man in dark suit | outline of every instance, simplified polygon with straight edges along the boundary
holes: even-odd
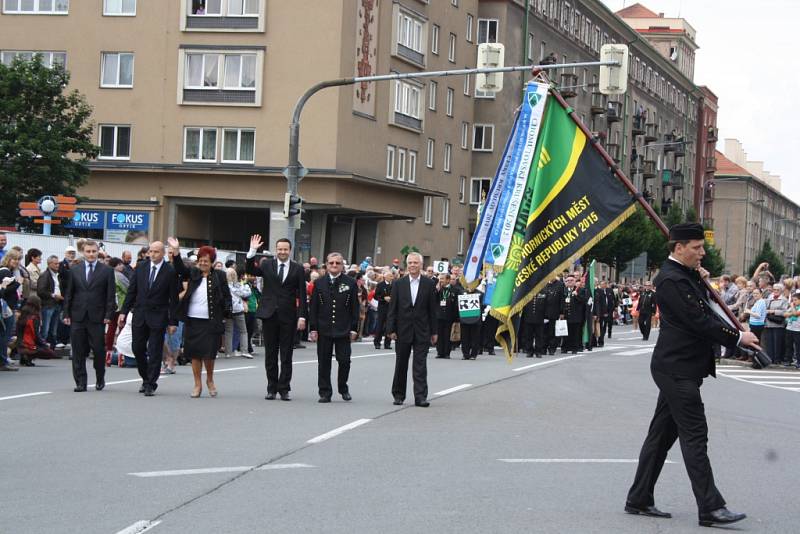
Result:
[[[608,288],[608,284],[605,280],[600,282],[599,287],[595,289],[594,296],[594,311],[599,323],[599,327],[600,333],[597,339],[597,345],[600,347],[604,346],[604,341],[607,329],[610,335],[610,329],[613,322],[613,313],[615,309],[615,301],[613,291]]]
[[[296,330],[304,330],[306,326],[306,289],[304,268],[299,264],[290,260],[291,242],[284,237],[276,241],[275,259],[263,259],[257,266],[254,259],[257,251],[263,244],[261,236],[257,234],[251,237],[250,249],[247,255],[246,273],[263,278],[262,298],[255,315],[261,319],[265,348],[265,364],[268,383],[266,400],[274,400],[278,393],[283,401],[290,401],[290,383],[292,375],[292,360]],[[280,369],[277,361],[280,353]]]
[[[702,526],[733,523],[747,517],[727,510],[725,501],[715,486],[707,451],[708,429],[700,389],[703,379],[709,375],[715,376],[715,362],[711,345],[715,343],[731,347],[742,345],[760,349],[756,335],[751,332],[741,332],[730,324],[726,318],[716,312],[702,281],[709,273],[699,266],[705,253],[703,227],[696,223],[683,223],[671,227],[669,236],[670,255],[655,279],[657,301],[661,314],[661,330],[651,359],[651,373],[659,391],[656,409],[640,454],[635,479],[627,497],[625,512],[658,517],[672,517],[669,513],[660,511],[654,505],[654,489],[668,452],[678,438],[699,511],[699,521]]]
[[[562,281],[558,277],[554,277],[547,284],[543,290],[546,296],[544,305],[545,313],[545,338],[543,347],[545,347],[549,355],[555,354],[560,338],[555,335],[555,322],[562,317],[564,310],[564,299],[565,287]]]
[[[76,384],[74,392],[84,392],[87,388],[87,375],[85,362],[90,350],[94,356],[94,367],[96,375],[96,383],[95,388],[99,391],[104,388],[105,362],[105,325],[109,324],[116,310],[115,276],[111,268],[98,261],[98,244],[92,240],[86,240],[83,252],[84,260],[78,263],[67,272],[67,276],[64,306],[64,323],[70,326],[73,376]]]
[[[568,330],[568,334],[562,346],[562,353],[570,352],[576,355],[581,345],[582,326],[585,319],[585,309],[588,299],[586,295],[576,283],[576,277],[569,273],[565,278],[566,290],[565,288],[564,308],[563,313],[567,322]]]
[[[545,342],[545,312],[547,295],[544,288],[524,307],[523,321],[525,324],[526,340],[524,344],[527,352],[527,357],[534,357],[541,358],[543,354],[547,352],[547,346]]]
[[[645,341],[649,339],[649,335],[651,330],[652,318],[656,311],[656,302],[655,295],[651,281],[646,281],[642,290],[639,296],[638,306],[639,318],[639,327]]]
[[[430,346],[437,344],[437,336],[433,328],[437,325],[439,304],[437,300],[436,283],[428,277],[421,274],[423,257],[418,253],[412,252],[407,257],[408,276],[403,277],[393,284],[387,319],[387,332],[395,342],[396,360],[392,390],[395,405],[403,404],[406,394],[409,357],[413,348],[413,359],[412,374],[414,385],[415,406],[428,407],[427,366],[427,357]]]
[[[394,271],[391,269],[386,269],[384,273],[384,280],[376,286],[374,297],[378,302],[378,314],[376,331],[374,341],[374,345],[376,349],[381,349],[381,340],[383,337],[384,349],[391,349],[391,340],[386,334],[386,322],[394,277]]]
[[[138,371],[143,381],[140,390],[146,396],[153,396],[158,386],[157,381],[160,375],[165,334],[168,329],[171,335],[177,329],[178,282],[176,272],[172,266],[164,260],[165,248],[163,242],[157,241],[150,244],[149,251],[149,259],[137,263],[118,319],[118,325],[121,330],[126,322],[128,313],[133,310],[134,314],[132,328],[132,349],[136,359]],[[179,247],[176,241],[174,248]]]
[[[335,348],[338,365],[338,391],[345,402],[352,399],[349,391],[348,382],[351,360],[351,342],[357,338],[359,311],[358,290],[354,279],[342,273],[344,261],[343,256],[337,252],[329,253],[326,259],[327,273],[316,280],[310,302],[309,319],[309,340],[317,343],[319,403],[329,403],[332,397],[331,372],[332,355]]]

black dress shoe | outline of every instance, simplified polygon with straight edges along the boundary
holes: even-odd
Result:
[[[331,401],[331,397],[329,396],[323,396],[319,398],[318,402],[321,403],[330,403]]]
[[[154,395],[154,390],[151,386],[147,385],[149,386],[145,386],[144,392],[144,396],[149,397],[155,396]]]
[[[76,386],[73,391],[76,392],[83,392],[87,391],[87,387],[84,385],[78,385],[80,386]]]
[[[530,352],[526,354],[526,357],[529,358],[533,358],[534,356],[534,354]]]
[[[101,391],[104,389],[105,385],[104,379],[100,379],[96,381],[95,388],[97,391]]]
[[[393,402],[393,405],[402,405],[404,402],[404,400],[402,399],[395,398]]]
[[[345,392],[341,394],[342,399],[345,401],[350,401],[352,400],[352,396],[348,393],[350,392]]]
[[[670,518],[672,517],[670,513],[661,511],[654,506],[647,506],[643,507],[639,506],[635,506],[627,502],[624,509],[629,514],[650,516],[651,517],[666,518]]]
[[[701,513],[699,516],[699,525],[709,527],[718,524],[730,524],[746,518],[746,514],[732,512],[725,507],[706,513]]]
[[[379,344],[375,344],[377,345],[374,345],[374,347],[376,350],[380,350],[380,348],[381,348]]]
[[[385,344],[384,349],[391,349],[391,344],[390,345],[386,345]]]
[[[289,392],[283,392],[281,393],[280,394],[280,399],[283,401],[290,401],[291,399]]]
[[[489,355],[495,355],[495,353],[494,349],[489,349],[488,354]]]
[[[265,400],[272,400],[276,399],[276,393],[272,392],[273,393],[269,393],[265,396]]]
[[[430,405],[430,401],[429,403],[426,399],[425,401],[417,401],[415,402],[415,406],[420,407],[429,407]]]
[[[535,353],[535,357],[538,358],[542,358],[542,354],[540,353]]]
[[[138,391],[140,393],[144,393],[145,391],[145,386],[143,385],[141,385]]]
[[[306,347],[305,345],[301,344],[297,344],[292,348],[297,349],[305,349]]]

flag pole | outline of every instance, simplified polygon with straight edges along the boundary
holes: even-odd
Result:
[[[569,115],[591,142],[594,148],[599,152],[614,174],[628,190],[664,236],[668,238],[669,230],[653,208],[644,198],[642,194],[630,180],[624,174],[621,168],[610,156],[577,115],[574,110],[558,92],[551,87],[550,92],[562,107],[569,111]],[[745,330],[738,319],[723,301],[721,297],[710,285],[706,279],[702,280],[711,297],[720,307],[731,322],[740,330]],[[538,74],[547,76],[538,69],[533,68],[534,77]]]

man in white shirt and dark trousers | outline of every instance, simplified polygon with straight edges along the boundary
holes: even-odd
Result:
[[[162,242],[157,241],[150,244],[148,260],[137,262],[118,320],[119,329],[123,328],[126,322],[128,313],[133,309],[132,348],[136,359],[138,371],[143,381],[139,391],[146,396],[153,396],[158,386],[157,382],[161,371],[165,333],[173,334],[177,328],[178,284],[177,274],[172,266],[164,260],[165,248]]]
[[[407,379],[409,358],[413,348],[413,362],[412,373],[414,386],[415,406],[428,407],[427,366],[427,357],[430,346],[437,344],[437,336],[431,325],[437,325],[439,307],[436,290],[436,282],[429,277],[421,276],[422,257],[419,253],[413,252],[407,256],[408,275],[401,278],[393,284],[387,319],[386,332],[395,342],[396,362],[392,390],[395,405],[402,405],[406,396]]]
[[[251,237],[250,249],[247,255],[246,273],[263,278],[262,298],[255,315],[261,319],[265,349],[265,364],[268,383],[266,400],[274,400],[278,393],[283,401],[290,401],[290,388],[295,332],[306,328],[306,288],[304,268],[299,264],[290,260],[292,243],[284,237],[276,241],[276,259],[263,259],[256,265],[255,255],[263,243],[261,236],[257,234]],[[280,368],[277,360],[280,353]]]

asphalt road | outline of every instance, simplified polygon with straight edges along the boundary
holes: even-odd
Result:
[[[295,352],[292,402],[266,401],[262,352],[254,360],[218,358],[218,398],[189,399],[192,382],[190,368],[180,367],[177,375],[162,378],[155,398],[139,396],[136,369],[109,368],[104,392],[73,393],[69,360],[45,362],[16,373],[0,373],[0,418],[5,456],[0,466],[0,530],[3,534],[152,532],[160,533],[253,532],[317,533],[484,532],[598,532],[629,533],[702,531],[678,446],[672,450],[656,490],[657,506],[673,513],[673,519],[661,520],[628,515],[621,511],[657,396],[648,365],[656,334],[646,343],[624,326],[615,330],[603,351],[533,359],[483,355],[474,361],[428,359],[431,408],[392,405],[393,351],[375,350],[370,343],[355,344],[350,386],[354,401],[317,404],[315,346]],[[733,510],[748,512],[749,518],[735,526],[745,532],[797,532],[797,491],[800,397],[800,374],[772,369],[768,375],[730,366],[718,380],[708,379],[702,389],[710,428],[710,454],[718,485]]]

